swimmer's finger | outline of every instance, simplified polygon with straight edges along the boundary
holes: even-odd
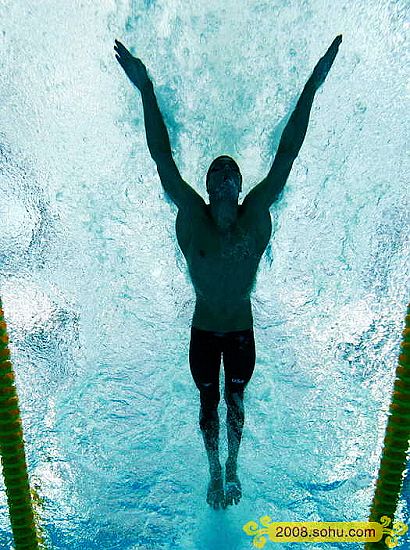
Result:
[[[114,46],[114,50],[123,58],[127,60],[129,62],[135,62],[145,67],[144,63],[142,62],[140,58],[133,56],[129,50],[119,42],[117,41],[115,42],[119,43]]]
[[[122,57],[127,58],[131,58],[133,57],[129,51],[123,44],[116,40],[116,44],[114,47],[114,48]]]
[[[118,54],[115,56],[117,60],[123,69],[126,70],[126,64],[122,58],[121,58]]]
[[[338,51],[340,43],[342,42],[342,35],[338,35],[334,40],[328,50],[325,55],[325,57],[329,55],[330,55],[334,58],[336,55]]]
[[[115,42],[114,49],[119,52],[125,51],[126,49],[119,41],[115,40]]]
[[[340,34],[341,35],[337,35],[332,44],[339,46],[342,41],[342,35]]]
[[[118,54],[115,55],[115,56],[117,60],[123,68],[125,70],[127,66],[127,60],[122,57]]]
[[[338,35],[333,41],[329,48],[328,47],[328,51],[332,49],[337,49],[342,41],[342,35]]]
[[[119,41],[116,38],[115,40],[115,44],[114,48],[120,50],[128,52],[127,48]]]

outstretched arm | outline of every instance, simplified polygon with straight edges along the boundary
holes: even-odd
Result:
[[[305,137],[309,120],[311,108],[316,91],[322,85],[335,58],[342,39],[340,34],[334,40],[324,56],[320,59],[312,74],[305,85],[297,104],[283,132],[277,153],[280,154],[284,152],[295,157],[297,156]]]
[[[171,155],[171,148],[168,133],[156,100],[152,83],[148,76],[146,68],[142,61],[138,58],[133,57],[121,42],[115,40],[116,44],[114,48],[117,53],[116,58],[133,84],[138,88],[141,93],[144,113],[144,118],[148,147],[154,161],[159,154],[167,154]]]
[[[298,154],[305,137],[308,125],[310,113],[315,93],[324,81],[336,56],[342,37],[338,34],[324,56],[318,62],[312,74],[305,85],[294,110],[283,132],[273,164],[266,178],[251,191],[244,200],[244,205],[258,208],[265,207],[269,208],[282,190],[286,182],[294,161]]]
[[[140,59],[133,57],[123,44],[116,40],[115,50],[117,54],[116,58],[133,84],[137,86],[141,93],[143,106],[145,127],[148,147],[151,155],[157,165],[157,169],[164,189],[178,207],[193,207],[203,200],[182,178],[172,156],[169,136],[155,96],[153,85],[148,76],[146,68]]]

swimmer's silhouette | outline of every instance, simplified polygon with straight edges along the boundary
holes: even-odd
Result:
[[[273,164],[267,176],[247,194],[242,204],[238,205],[238,197],[242,187],[242,177],[238,165],[231,157],[224,155],[217,158],[211,163],[206,176],[206,188],[209,195],[209,205],[183,180],[173,159],[168,134],[156,100],[152,83],[141,60],[134,57],[117,39],[114,47],[117,59],[129,78],[141,91],[148,146],[165,191],[177,206],[176,232],[179,245],[186,259],[196,295],[196,306],[192,321],[189,357],[192,376],[200,392],[200,414],[199,423],[208,457],[211,478],[206,501],[215,508],[238,503],[241,497],[241,485],[237,475],[237,459],[244,421],[244,390],[252,375],[255,363],[255,349],[250,296],[260,259],[270,239],[272,229],[269,208],[280,195],[306,134],[310,112],[315,93],[324,81],[337,54],[342,38],[339,34],[314,69],[283,132]],[[219,371],[222,354],[225,372],[224,396],[227,406],[228,456],[225,466],[225,493],[219,456],[219,419],[217,409],[220,398],[219,389]]]

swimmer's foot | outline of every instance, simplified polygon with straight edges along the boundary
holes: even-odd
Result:
[[[211,479],[208,486],[207,497],[207,503],[215,509],[225,508],[225,503],[222,473],[218,473],[220,474],[211,475]]]
[[[242,494],[242,490],[240,481],[236,473],[236,464],[233,464],[228,461],[226,463],[225,490],[225,506],[232,505],[233,503],[238,504],[241,498]]]

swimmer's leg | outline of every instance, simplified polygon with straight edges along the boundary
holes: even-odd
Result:
[[[201,403],[199,424],[202,433],[203,439],[209,462],[210,480],[207,493],[207,503],[215,509],[220,507],[225,507],[224,491],[222,473],[222,468],[219,459],[219,420],[217,408],[219,401],[219,390],[217,396],[209,393],[204,389],[201,393]]]
[[[195,383],[200,392],[200,405],[199,423],[209,463],[210,479],[207,494],[207,503],[215,509],[225,506],[222,472],[222,468],[219,459],[219,420],[217,408],[220,400],[219,387],[219,371],[221,359],[221,350],[219,340],[215,340],[213,333],[192,327],[189,357],[191,373]]]
[[[243,429],[245,416],[244,409],[244,390],[254,371],[256,356],[253,329],[231,333],[223,353],[225,373],[225,388],[224,395],[227,406],[227,422],[228,456],[225,466],[226,473],[225,478],[225,505],[238,504],[242,495],[241,483],[237,475],[237,460]]]
[[[228,457],[225,466],[225,505],[238,504],[242,495],[242,490],[240,481],[237,475],[237,460],[242,434],[244,422],[244,414],[243,391],[235,391],[229,390],[225,385],[225,399],[227,406],[227,428],[228,450]]]

